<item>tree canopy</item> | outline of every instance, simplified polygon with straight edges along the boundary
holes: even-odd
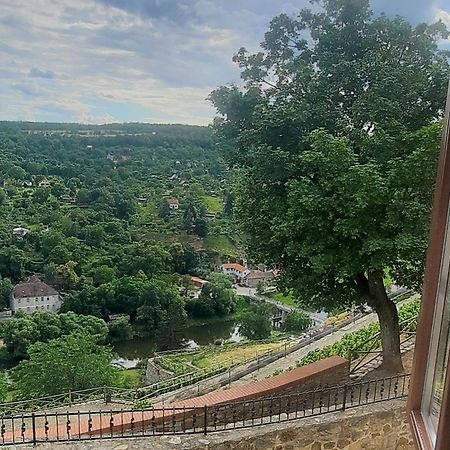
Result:
[[[233,212],[248,235],[248,250],[254,258],[281,269],[283,285],[294,289],[304,302],[330,309],[334,306],[366,301],[377,311],[381,325],[384,361],[393,371],[401,368],[397,311],[394,304],[387,298],[382,276],[387,268],[397,283],[414,288],[421,286],[440,130],[439,120],[443,113],[449,69],[446,53],[438,49],[437,42],[448,34],[443,23],[411,25],[402,18],[374,17],[366,0],[324,0],[315,2],[315,10],[303,9],[295,19],[283,14],[273,19],[258,53],[250,54],[243,48],[234,57],[247,83],[243,89],[233,86],[220,87],[210,97],[219,114],[214,126],[219,143],[229,165],[238,169]]]
[[[107,385],[111,385],[117,374],[117,370],[111,365],[114,355],[108,347],[97,345],[93,339],[87,334],[71,334],[50,341],[46,343],[42,342],[35,343],[28,348],[29,359],[21,361],[12,373],[13,383],[17,390],[23,398],[30,398],[67,392],[71,390],[78,390]]]

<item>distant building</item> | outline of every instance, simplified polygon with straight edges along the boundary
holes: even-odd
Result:
[[[199,277],[191,276],[190,280],[192,285],[196,288],[201,289],[202,289],[204,285],[208,283],[208,281],[200,278]]]
[[[93,149],[93,146],[91,145],[86,145],[86,150],[88,150],[88,151]]]
[[[39,187],[44,188],[49,188],[51,185],[48,179],[46,178],[45,178],[39,182],[38,185]]]
[[[28,314],[31,314],[37,311],[51,311],[55,312],[59,310],[61,306],[61,299],[57,290],[43,282],[35,275],[29,278],[25,281],[14,286],[11,294],[10,305],[13,314],[18,311],[22,311]]]
[[[221,271],[225,274],[234,277],[234,282],[239,284],[246,285],[247,283],[247,278],[250,272],[248,268],[241,265],[237,263],[227,263],[220,266]]]
[[[21,227],[15,227],[17,228],[13,228],[12,233],[13,237],[20,238],[18,239],[23,239],[30,231],[31,230]]]
[[[146,206],[148,202],[148,201],[146,197],[138,197],[137,201],[139,202],[137,203],[143,206]]]
[[[23,183],[23,187],[32,187],[33,185],[32,181],[26,180]]]
[[[248,287],[252,288],[256,288],[259,282],[260,283],[264,283],[262,284],[267,285],[269,284],[271,280],[275,278],[273,271],[266,271],[254,270],[249,273],[247,277],[247,283]]]
[[[178,210],[179,208],[179,204],[178,199],[168,199],[167,202],[171,210]]]

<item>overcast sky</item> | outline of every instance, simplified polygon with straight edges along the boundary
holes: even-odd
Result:
[[[231,61],[233,53],[241,46],[256,50],[272,17],[282,12],[292,14],[309,4],[308,0],[40,0],[0,0],[0,120],[24,120],[97,123],[138,121],[142,122],[206,124],[211,121],[214,111],[205,99],[210,91],[220,85],[239,80],[239,72]],[[442,19],[450,27],[450,0],[372,0],[372,8],[377,14],[383,11],[390,16],[401,14],[414,23]]]

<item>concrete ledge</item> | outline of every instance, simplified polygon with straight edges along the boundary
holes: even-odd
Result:
[[[276,394],[282,394],[294,392],[299,392],[316,388],[316,387],[342,383],[348,380],[348,360],[338,356],[333,356],[273,377],[263,380],[232,388],[213,392],[194,398],[175,402],[169,405],[169,407],[200,407],[205,405],[210,406],[272,396]]]

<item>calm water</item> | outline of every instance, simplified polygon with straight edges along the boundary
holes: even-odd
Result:
[[[192,348],[201,345],[213,344],[216,339],[229,339],[238,342],[242,339],[238,331],[238,326],[235,321],[228,321],[216,323],[189,327],[185,330],[184,335],[185,345]],[[132,340],[116,343],[114,348],[119,357],[115,362],[120,364],[124,367],[129,368],[135,367],[139,360],[153,356],[156,346],[154,339],[150,337],[138,338]]]

